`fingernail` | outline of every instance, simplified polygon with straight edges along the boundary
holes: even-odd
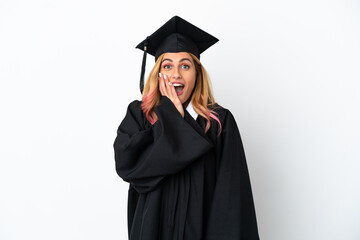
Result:
[[[167,77],[168,76],[164,75],[164,79],[167,79]]]
[[[159,73],[159,77],[161,77],[162,76],[160,72]]]
[[[170,87],[172,84],[170,81],[169,83]]]

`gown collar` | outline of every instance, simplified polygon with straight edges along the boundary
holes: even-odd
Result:
[[[193,110],[192,102],[190,101],[187,107],[186,108],[186,109],[192,117],[196,120],[198,115],[194,109]]]

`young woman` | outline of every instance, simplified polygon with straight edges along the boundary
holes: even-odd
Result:
[[[215,240],[259,240],[256,216],[248,170],[240,134],[234,117],[228,109],[222,107],[215,102],[206,72],[199,59],[202,52],[219,40],[176,15],[154,33],[137,46],[144,50],[143,68],[140,85],[142,101],[135,100],[129,104],[126,115],[118,128],[114,144],[116,171],[121,178],[129,183],[128,198],[128,231],[130,240],[172,240],[179,239],[194,240],[198,239]],[[143,77],[146,53],[154,55],[156,61],[143,90]]]

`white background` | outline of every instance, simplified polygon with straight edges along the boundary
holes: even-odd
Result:
[[[360,1],[333,0],[275,1],[136,1],[123,2],[112,0],[93,1],[77,0],[49,1],[1,0],[0,5],[0,122],[0,239],[72,240],[127,239],[127,184],[116,175],[112,145],[119,125],[130,102],[141,97],[138,88],[142,53],[135,46],[173,16],[178,15],[217,37],[221,40],[200,57],[210,75],[216,100],[234,114],[243,140],[251,178],[261,240],[360,240],[360,126]],[[147,73],[154,64],[153,57],[148,56]]]

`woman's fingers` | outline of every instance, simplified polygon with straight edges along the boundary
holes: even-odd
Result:
[[[161,73],[159,73],[158,80],[159,89],[161,93],[161,95],[164,95],[162,88],[161,75]]]
[[[173,85],[172,83],[170,86],[170,92],[174,99],[175,99],[179,102],[181,101],[179,100],[174,86]]]
[[[165,80],[168,84],[168,92],[170,96],[171,101],[173,102],[175,106],[178,110],[183,118],[184,116],[184,110],[181,102],[177,95],[175,88],[172,83],[166,80]],[[167,78],[165,74],[165,79]]]
[[[163,96],[166,95],[166,89],[165,82],[163,78],[163,76],[160,72],[159,74],[159,87],[160,91]]]
[[[164,78],[166,87],[166,92],[169,97],[172,101],[174,100],[174,96],[172,94],[171,87],[173,87],[170,81],[168,80],[167,75],[164,74]]]
[[[170,94],[171,92],[169,88],[169,81],[167,80],[167,76],[163,74],[159,73],[159,87],[160,91],[163,96],[166,96],[171,99],[171,94]]]
[[[168,82],[167,77],[168,76],[164,75],[165,81],[167,84],[166,83],[167,89],[167,93],[169,97],[173,102],[176,105],[181,105],[181,102],[178,96],[177,95],[174,85],[169,81]]]
[[[171,99],[174,104],[180,104],[180,100],[179,100],[175,90],[175,87],[173,85],[168,79],[167,75],[164,75],[167,96]]]
[[[159,73],[159,86],[161,94],[166,96],[170,99],[175,103],[180,103],[180,101],[177,95],[175,88],[172,83],[168,80],[168,76],[164,74]]]

